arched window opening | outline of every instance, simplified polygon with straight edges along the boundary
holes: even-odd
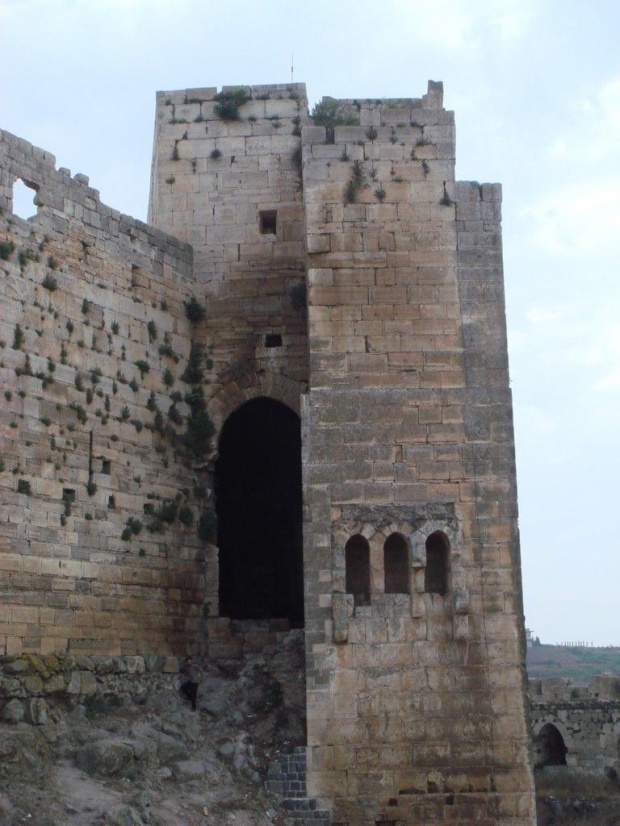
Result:
[[[561,734],[555,725],[548,723],[543,726],[534,740],[535,762],[535,767],[566,765],[566,755],[568,750]]]
[[[368,541],[359,533],[349,538],[345,546],[345,559],[346,591],[354,596],[354,606],[370,605],[370,550]]]
[[[384,543],[384,559],[385,593],[409,593],[409,547],[406,539],[400,533],[392,533]]]
[[[37,192],[37,188],[32,184],[28,184],[21,179],[17,179],[13,186],[13,194],[12,213],[26,221],[38,213],[38,209],[34,202]]]
[[[246,403],[228,417],[222,430],[215,472],[215,489],[219,559],[219,581],[220,615],[236,619],[265,619],[286,618],[294,625],[303,626],[303,561],[302,528],[301,431],[299,417],[282,403],[261,396]]]
[[[445,595],[448,589],[449,550],[450,548],[448,538],[440,531],[436,531],[429,536],[426,541],[425,592],[433,594]]]

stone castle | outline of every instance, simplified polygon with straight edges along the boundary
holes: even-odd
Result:
[[[323,100],[310,119],[303,83],[158,93],[148,225],[105,207],[85,176],[56,168],[53,156],[6,132],[0,132],[1,399],[0,653],[126,655],[200,653],[222,661],[290,625],[306,629],[307,789],[338,826],[435,823],[531,826],[535,821],[526,714],[523,629],[511,399],[508,375],[502,267],[499,185],[455,181],[454,118],[442,105],[442,84],[430,82],[422,99]],[[13,186],[20,180],[34,191],[36,215],[25,221],[12,213]]]

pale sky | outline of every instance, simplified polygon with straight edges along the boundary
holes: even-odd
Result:
[[[612,0],[301,0],[226,0],[0,0],[0,126],[56,154],[58,164],[88,175],[105,203],[145,221],[146,215],[156,90],[289,81],[292,51],[296,81],[306,82],[311,103],[322,97],[418,97],[426,91],[427,79],[444,80],[446,107],[457,112],[457,178],[504,184],[504,247],[511,371],[514,398],[526,623],[545,642],[584,640],[600,644],[620,644],[620,543],[614,523],[620,450],[620,289],[617,282],[620,240],[620,3]]]

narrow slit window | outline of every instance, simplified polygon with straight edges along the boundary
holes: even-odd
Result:
[[[368,541],[361,534],[356,534],[347,541],[345,548],[345,569],[346,589],[347,593],[353,594],[355,606],[370,605],[370,549]]]
[[[112,494],[108,499],[108,508],[111,509],[115,509],[116,505],[115,500],[115,498]]]
[[[268,235],[276,235],[277,225],[277,210],[270,210],[268,211],[261,211],[259,215],[260,219],[260,233]]]
[[[107,459],[103,459],[102,462],[102,474],[110,475],[111,471],[111,460]]]
[[[407,540],[400,533],[393,533],[386,540],[384,546],[384,560],[385,594],[409,593],[409,546]]]
[[[449,552],[450,548],[449,542],[446,536],[440,531],[435,531],[426,539],[425,592],[433,594],[445,595],[448,589]]]

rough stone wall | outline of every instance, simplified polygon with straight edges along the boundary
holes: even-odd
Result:
[[[578,687],[565,678],[531,679],[529,685],[532,735],[535,764],[538,758],[536,739],[542,728],[548,724],[554,725],[561,735],[567,750],[565,757],[567,766],[596,772],[611,767],[620,768],[620,677],[603,675],[592,678],[588,687]]]
[[[322,127],[306,127],[303,137],[309,295],[310,390],[303,400],[305,499],[307,509],[305,555],[309,774],[308,793],[330,806],[334,823],[369,825],[377,822],[531,824],[535,820],[524,703],[523,626],[520,592],[513,443],[505,339],[499,223],[500,187],[454,183],[454,117],[441,106],[441,87],[433,84],[422,100],[340,101],[342,116],[359,117],[359,126],[335,126],[332,142]],[[355,607],[346,589],[344,548],[348,538],[360,532],[370,543],[371,605]],[[439,529],[450,541],[450,581],[446,595],[424,593],[425,539]],[[383,545],[396,532],[409,542],[409,594],[384,593]]]
[[[308,118],[304,83],[243,87],[250,99],[239,107],[239,119],[224,119],[217,114],[218,98],[216,88],[158,92],[149,221],[191,243],[195,253],[196,294],[208,308],[207,319],[200,326],[196,336],[205,346],[214,365],[208,390],[209,409],[218,428],[235,408],[255,395],[275,397],[299,412],[299,397],[307,382],[307,338],[305,308],[305,256],[300,162],[301,130]],[[261,232],[261,212],[276,212],[276,233]],[[281,343],[270,347],[266,335],[281,336]],[[223,87],[222,95],[234,87]]]
[[[158,511],[164,499],[181,501],[197,518],[200,504],[193,496],[194,472],[173,446],[169,394],[189,389],[180,379],[189,347],[190,332],[181,301],[191,292],[192,248],[187,244],[104,206],[86,178],[55,167],[54,157],[5,132],[0,133],[0,225],[2,293],[0,371],[1,502],[0,507],[0,652],[7,654],[69,652],[76,654],[123,654],[179,652],[198,645],[206,587],[204,567],[196,558],[205,554],[194,528],[145,516],[144,505]],[[37,215],[26,221],[12,214],[13,183],[21,178],[36,190]],[[122,540],[129,518],[142,521],[142,531]],[[164,343],[176,358],[159,354]],[[164,381],[164,370],[170,370],[169,386]],[[148,373],[135,365],[144,360]]]
[[[5,656],[0,665],[1,718],[3,722],[16,723],[24,721],[36,725],[44,725],[48,720],[48,706],[64,705],[70,707],[78,702],[94,704],[107,698],[117,705],[128,699],[143,701],[157,692],[177,692],[179,685],[179,662],[177,658],[152,655],[143,656],[74,656],[67,654],[41,656],[31,654],[19,657]]]

